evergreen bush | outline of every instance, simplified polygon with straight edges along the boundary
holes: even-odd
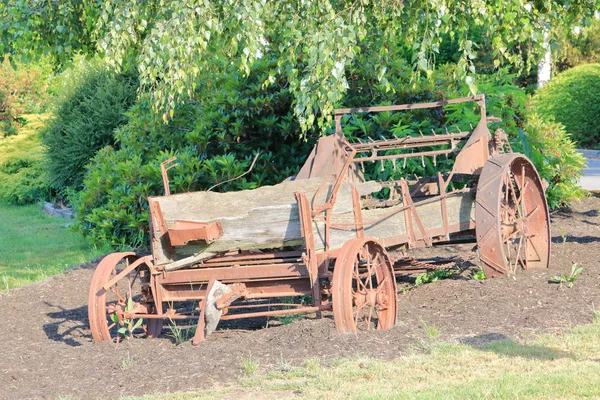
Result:
[[[600,148],[600,102],[599,98],[600,88],[600,64],[584,64],[568,70],[557,75],[533,97],[532,104],[534,109],[538,114],[546,119],[561,123],[572,137],[576,144],[582,148]]]
[[[61,76],[60,83],[57,87],[58,97],[54,116],[43,133],[43,142],[46,147],[48,172],[51,185],[60,192],[67,188],[80,189],[86,165],[96,152],[105,146],[114,144],[114,130],[127,122],[125,113],[135,101],[138,85],[137,76],[132,73],[114,74],[97,63],[81,61],[73,71],[68,71]]]

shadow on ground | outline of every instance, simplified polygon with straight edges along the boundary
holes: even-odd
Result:
[[[488,333],[462,339],[460,342],[481,351],[492,352],[502,356],[513,357],[519,357],[528,359],[543,360],[553,360],[561,358],[572,358],[572,354],[540,345],[531,345],[519,343],[507,336],[499,333]]]

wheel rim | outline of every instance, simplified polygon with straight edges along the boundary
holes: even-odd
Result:
[[[549,266],[550,239],[548,209],[540,178],[532,164],[523,156],[516,154],[505,154],[494,158],[487,163],[482,172],[478,186],[476,208],[476,231],[481,262],[487,277],[513,275],[520,269]]]
[[[162,321],[158,319],[150,319],[148,326],[142,319],[128,319],[124,313],[131,312],[144,314],[149,313],[154,313],[154,307],[151,302],[150,279],[150,272],[148,266],[142,262],[128,274],[106,290],[103,287],[118,275],[122,270],[140,259],[133,253],[117,253],[107,256],[98,266],[91,281],[88,309],[91,330],[94,342],[111,341],[117,343],[126,338],[145,336],[155,337],[159,335],[162,325]]]
[[[332,301],[336,329],[341,332],[351,332],[356,333],[360,330],[369,330],[374,329],[383,330],[388,329],[395,325],[396,317],[396,295],[394,275],[389,258],[382,247],[374,241],[357,239],[349,242],[342,249],[336,261],[334,271]]]

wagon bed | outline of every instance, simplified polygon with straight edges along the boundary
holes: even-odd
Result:
[[[295,178],[277,185],[230,193],[195,192],[170,195],[167,172],[163,169],[166,196],[149,197],[152,255],[142,257],[132,252],[111,254],[99,264],[91,284],[89,302],[90,322],[94,341],[118,340],[140,333],[151,337],[159,334],[163,320],[197,319],[199,324],[193,343],[198,344],[215,328],[219,320],[307,312],[332,311],[338,332],[356,332],[359,328],[388,329],[396,323],[396,295],[395,274],[415,271],[405,267],[407,254],[412,248],[451,243],[458,238],[472,238],[478,245],[480,260],[488,278],[515,273],[518,268],[547,267],[549,255],[549,220],[543,185],[534,167],[527,158],[512,151],[502,130],[492,136],[488,129],[483,95],[433,103],[335,110],[336,133],[319,140],[303,167]],[[441,107],[460,102],[476,102],[481,108],[481,120],[471,131],[350,143],[342,133],[343,115],[363,112],[371,113]],[[451,171],[414,180],[364,181],[363,163],[439,156],[456,157]],[[310,296],[310,303],[281,303],[280,297]],[[175,305],[198,300],[198,307],[189,311]],[[400,256],[393,259],[389,251]]]

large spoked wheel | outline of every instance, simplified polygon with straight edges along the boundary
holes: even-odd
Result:
[[[155,337],[159,335],[162,328],[162,319],[147,319],[147,325],[144,320],[128,318],[126,313],[153,314],[155,310],[152,302],[150,286],[150,271],[144,261],[131,252],[110,254],[101,261],[97,267],[91,282],[88,305],[88,314],[93,341],[97,343],[105,341],[111,341],[117,343],[124,339],[143,336],[150,337]],[[137,264],[132,270],[112,285],[107,286],[117,275],[134,263]]]
[[[372,239],[355,239],[347,242],[341,249],[335,264],[332,286],[332,303],[335,325],[337,330],[342,333],[355,333],[359,330],[366,330],[373,329],[384,330],[393,327],[396,322],[396,289],[395,278],[389,257],[381,245]]]
[[[484,167],[478,182],[476,204],[476,231],[480,260],[487,277],[496,277],[516,274],[519,269],[527,269],[535,267],[548,267],[550,251],[550,228],[548,208],[541,180],[533,164],[521,154],[502,154],[489,160]]]

